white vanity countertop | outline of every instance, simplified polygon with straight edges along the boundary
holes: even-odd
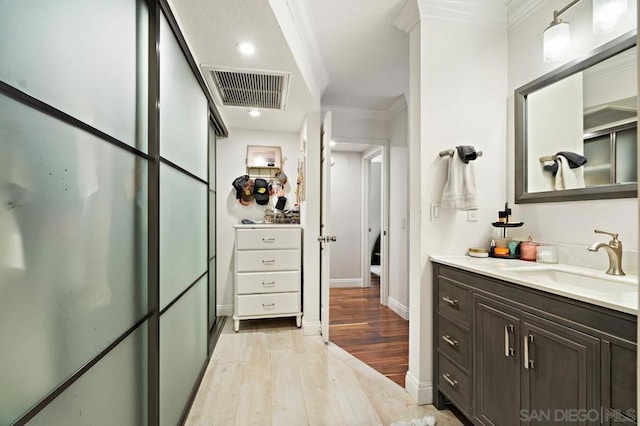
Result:
[[[545,264],[518,260],[491,258],[474,258],[467,256],[457,256],[431,255],[430,260],[436,263],[450,266],[543,291],[634,315],[638,315],[638,276],[628,275],[620,277],[607,275],[604,271],[588,268],[563,264]]]

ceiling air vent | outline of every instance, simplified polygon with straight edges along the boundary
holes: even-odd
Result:
[[[208,71],[223,105],[252,108],[278,109],[285,110],[289,83],[290,73],[266,71],[224,69],[210,68]]]

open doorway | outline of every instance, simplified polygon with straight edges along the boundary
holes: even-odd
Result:
[[[388,233],[389,217],[389,156],[390,148],[387,141],[376,141],[372,144],[335,143],[331,155],[330,186],[331,233],[337,237],[337,241],[331,245],[330,279],[330,341],[342,348],[403,387],[408,364],[408,321],[388,307],[389,251]]]

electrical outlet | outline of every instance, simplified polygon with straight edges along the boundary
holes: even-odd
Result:
[[[476,222],[478,221],[477,212],[479,211],[475,210],[468,210],[467,213],[467,221],[470,222]]]

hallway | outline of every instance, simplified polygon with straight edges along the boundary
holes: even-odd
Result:
[[[379,276],[372,274],[371,279],[372,286],[368,288],[331,288],[330,293],[330,340],[335,344],[378,371],[401,386],[405,387],[405,375],[408,369],[408,341],[409,323],[402,318],[389,308],[380,304],[380,287]]]

